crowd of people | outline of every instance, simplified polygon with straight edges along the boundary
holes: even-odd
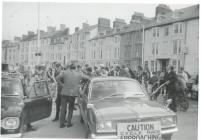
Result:
[[[32,80],[30,79],[39,80],[48,80],[49,86],[53,100],[56,102],[56,114],[53,120],[54,121],[60,120],[60,128],[64,128],[67,107],[67,103],[69,103],[68,109],[67,128],[72,126],[71,120],[73,115],[73,110],[77,108],[75,108],[75,100],[77,95],[78,97],[79,86],[81,79],[85,78],[86,79],[97,76],[118,76],[131,78],[136,79],[139,83],[143,84],[147,91],[150,96],[150,100],[156,100],[159,94],[166,95],[169,99],[173,99],[170,107],[175,113],[177,111],[176,102],[176,97],[178,93],[184,93],[187,87],[186,86],[189,77],[187,73],[185,72],[183,68],[181,68],[177,75],[173,66],[169,66],[167,70],[168,71],[164,70],[160,72],[150,72],[148,68],[143,69],[140,65],[136,71],[132,70],[131,68],[123,65],[121,66],[114,66],[106,67],[103,65],[98,66],[100,67],[94,66],[90,66],[87,64],[83,65],[83,66],[71,64],[64,67],[58,62],[55,62],[48,68],[41,66],[36,67],[35,71],[32,75],[30,72],[24,72],[24,76],[28,84],[30,84]],[[154,95],[152,94],[159,86],[164,84],[167,85],[158,90]]]

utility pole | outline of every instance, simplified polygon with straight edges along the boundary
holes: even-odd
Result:
[[[144,28],[144,24],[141,26],[143,26],[142,29],[142,67],[144,67],[144,41],[145,35]]]
[[[37,40],[38,38],[37,43],[37,50],[36,54],[37,58],[37,63],[39,66],[40,62],[41,53],[40,42],[40,4],[38,1],[37,10],[38,24],[38,32],[37,36],[38,34]]]

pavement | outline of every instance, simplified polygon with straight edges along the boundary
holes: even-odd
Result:
[[[53,110],[52,114],[49,118],[41,120],[32,124],[39,129],[35,130],[37,131],[26,132],[23,137],[28,138],[75,138],[80,139],[85,138],[86,130],[85,126],[84,125],[80,123],[79,110],[74,111],[72,122],[73,123],[73,127],[67,128],[68,127],[63,128],[59,128],[59,121],[53,122],[52,121],[55,115],[55,105],[53,105]],[[187,112],[178,112],[176,113],[178,118],[178,127],[179,131],[174,134],[172,138],[172,140],[197,140],[198,126],[198,101],[189,100],[190,106]]]

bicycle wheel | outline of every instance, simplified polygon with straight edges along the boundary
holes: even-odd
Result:
[[[181,111],[186,112],[187,111],[189,107],[189,103],[187,99],[184,98],[184,100],[183,98],[180,104],[180,107]]]

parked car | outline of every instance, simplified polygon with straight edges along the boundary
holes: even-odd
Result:
[[[78,99],[78,103],[80,110],[81,120],[85,125],[87,129],[86,137],[91,138],[96,138],[100,139],[105,138],[109,138],[116,139],[120,138],[129,139],[137,139],[146,138],[157,139],[170,140],[173,133],[177,131],[177,118],[176,114],[169,109],[154,101],[150,101],[145,89],[140,85],[137,81],[130,78],[116,77],[95,77],[86,82],[82,86],[80,90]]]
[[[24,84],[24,81],[23,76],[16,75],[14,74],[4,73],[2,74],[1,83],[1,136],[4,137],[20,137],[22,136],[27,124],[49,117],[51,113],[52,107],[52,100],[49,94],[49,90],[46,81],[38,81],[34,82],[32,86],[28,87]]]

